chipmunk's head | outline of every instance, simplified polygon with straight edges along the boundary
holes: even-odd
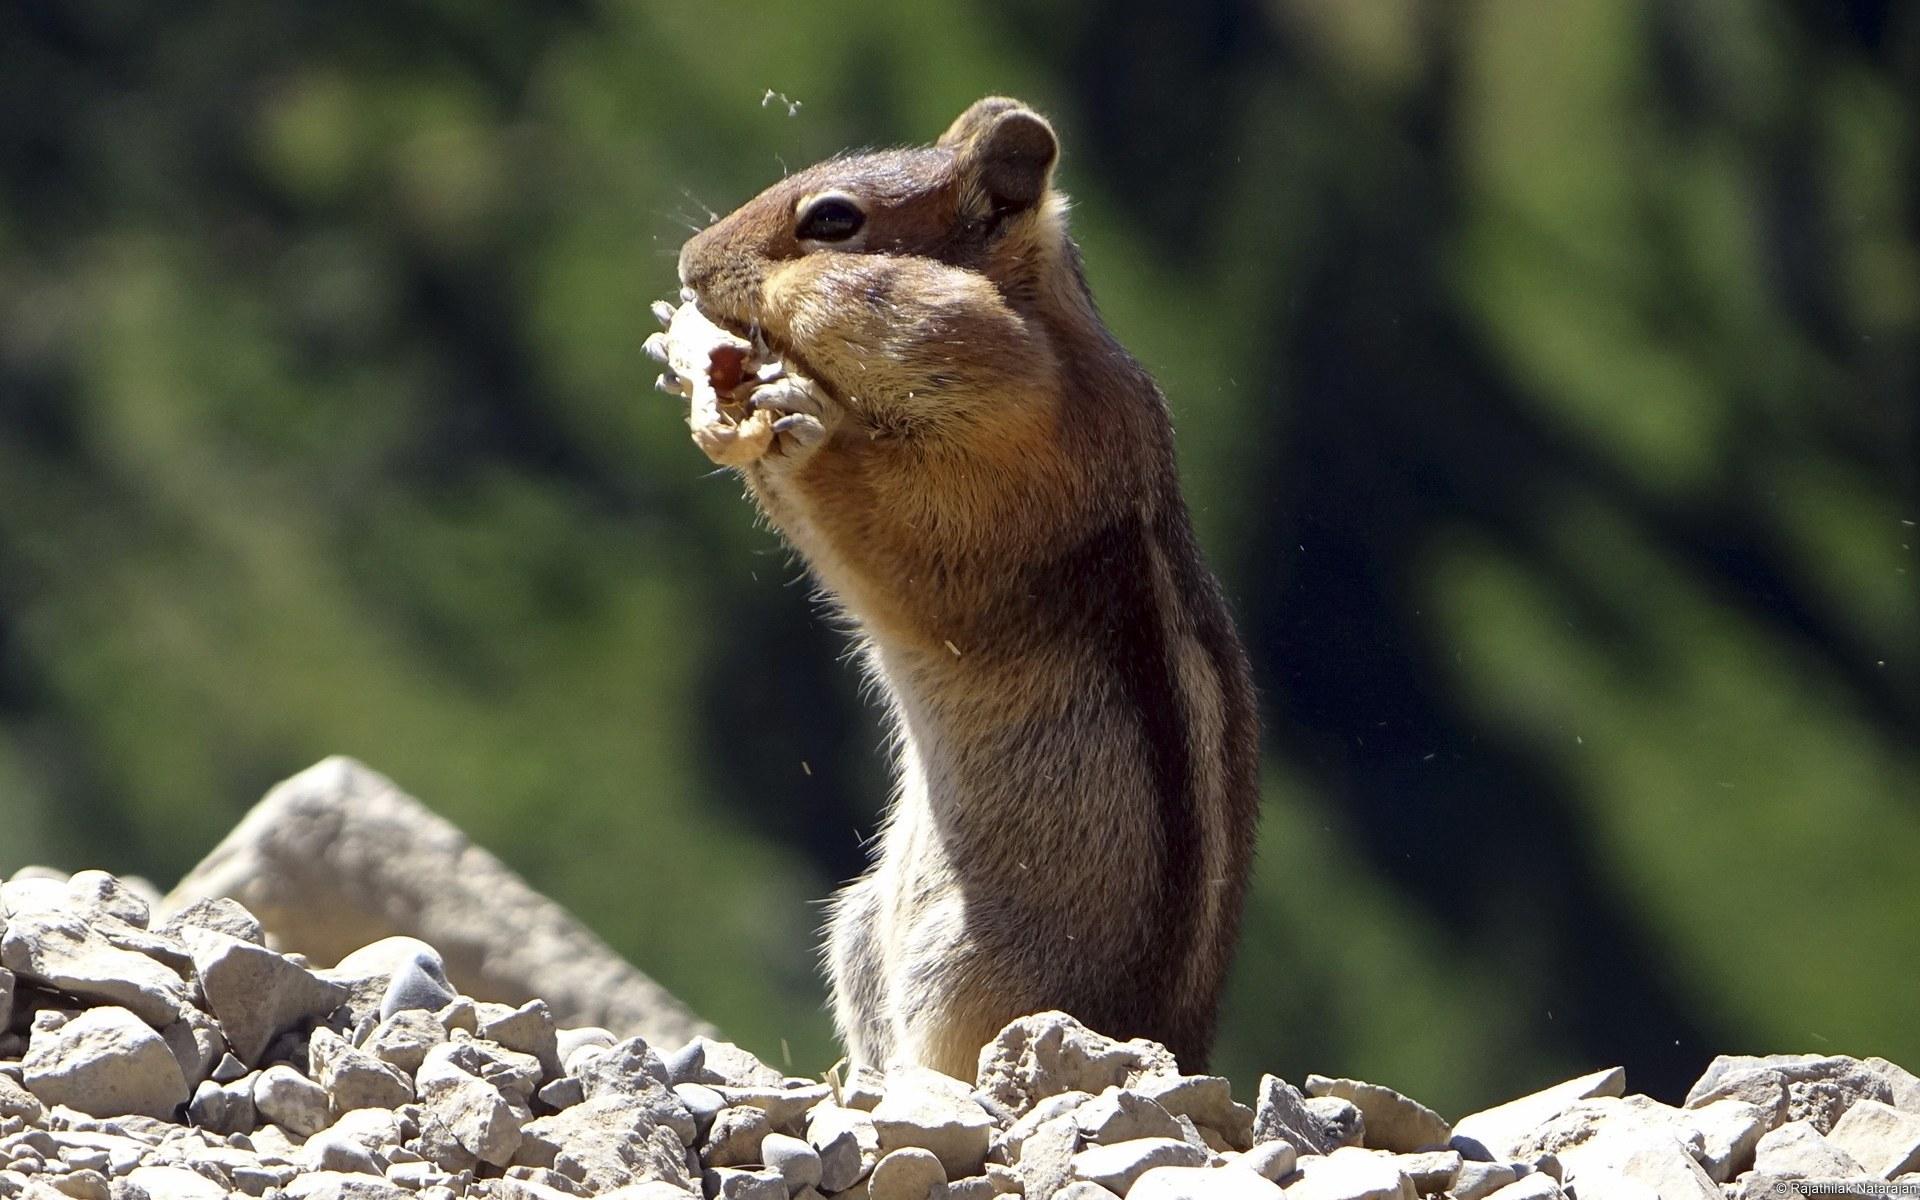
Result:
[[[984,274],[1011,297],[1037,284],[1065,244],[1064,201],[1050,186],[1059,146],[1049,122],[1018,101],[994,96],[975,103],[931,146],[836,157],[789,176],[689,240],[679,256],[679,275],[714,320],[742,327],[760,323],[768,283],[789,263],[820,255],[880,255],[924,258]]]

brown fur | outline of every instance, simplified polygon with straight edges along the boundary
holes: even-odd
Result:
[[[778,354],[818,384],[825,436],[813,445],[786,438],[744,473],[754,498],[857,627],[893,710],[900,755],[899,783],[874,868],[837,897],[827,943],[838,1024],[856,1062],[914,1061],[970,1079],[980,1047],[1013,1017],[1060,1007],[1109,1034],[1163,1041],[1190,1071],[1204,1066],[1239,918],[1256,822],[1257,727],[1248,667],[1217,585],[1201,561],[1177,482],[1166,403],[1148,374],[1115,342],[1093,306],[1051,177],[1056,150],[1050,126],[1018,102],[994,97],[965,112],[935,146],[834,159],[787,178],[689,241],[680,275],[715,320],[760,329]],[[865,210],[865,226],[844,244],[799,241],[794,221],[809,196],[842,192]]]

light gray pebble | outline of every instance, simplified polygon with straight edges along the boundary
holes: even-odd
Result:
[[[88,1010],[54,1032],[34,1035],[22,1065],[25,1086],[45,1105],[64,1105],[96,1117],[138,1114],[167,1119],[190,1098],[187,1083],[172,1052],[158,1034],[128,1009],[110,1006]]]
[[[83,870],[68,878],[66,889],[71,907],[96,911],[118,919],[140,929],[147,929],[150,913],[148,903],[109,872],[98,870]]]
[[[767,1167],[778,1172],[785,1181],[790,1192],[806,1187],[817,1187],[822,1181],[822,1162],[820,1154],[808,1143],[798,1138],[778,1133],[768,1133],[763,1140],[760,1149],[761,1161]]]
[[[212,931],[189,931],[194,968],[211,1012],[235,1055],[243,1062],[258,1064],[271,1043],[307,1020],[327,1014],[347,998],[347,988],[324,980],[274,951]]]
[[[557,1027],[550,1008],[544,1000],[534,999],[516,1008],[499,1005],[483,1005],[477,1035],[483,1040],[494,1042],[511,1051],[532,1056],[540,1064],[542,1080],[557,1078],[564,1072],[558,1052]]]
[[[664,1059],[670,1080],[675,1085],[699,1083],[705,1060],[703,1039],[695,1038]]]
[[[1086,1141],[1096,1144],[1107,1144],[1149,1137],[1184,1139],[1184,1130],[1179,1122],[1161,1106],[1137,1092],[1123,1089],[1110,1089],[1099,1096],[1087,1101],[1074,1110],[1074,1120]]]
[[[248,1068],[229,1052],[222,1054],[221,1058],[212,1068],[209,1078],[216,1082],[223,1084],[234,1082],[248,1074]]]
[[[570,1107],[583,1101],[584,1091],[580,1080],[571,1076],[562,1076],[543,1085],[535,1094],[537,1099],[550,1109],[557,1111]]]
[[[436,1012],[436,1017],[450,1036],[456,1031],[463,1031],[470,1034],[477,1034],[479,1015],[476,1002],[466,996],[456,996],[452,1001]]]
[[[265,945],[264,929],[257,918],[239,902],[225,897],[198,899],[166,919],[156,932],[184,941],[189,928],[210,930],[257,945]]]
[[[869,1200],[926,1200],[944,1195],[947,1176],[939,1158],[930,1151],[916,1147],[905,1147],[886,1154],[874,1168],[868,1182]]]
[[[1294,1146],[1282,1139],[1272,1139],[1255,1145],[1237,1160],[1237,1164],[1258,1174],[1264,1178],[1276,1183],[1295,1170],[1298,1156]]]
[[[446,1030],[430,1012],[420,1009],[404,1009],[382,1019],[361,1045],[361,1049],[410,1076],[417,1072],[428,1051],[447,1040]]]
[[[296,1136],[308,1136],[327,1126],[330,1119],[328,1096],[321,1086],[286,1065],[275,1065],[256,1076],[252,1089],[254,1105],[260,1116]]]
[[[111,1186],[108,1177],[98,1170],[82,1168],[73,1170],[53,1181],[53,1187],[60,1193],[76,1200],[111,1200]]]
[[[1199,1167],[1207,1164],[1208,1154],[1184,1141],[1170,1138],[1145,1138],[1134,1141],[1090,1147],[1072,1156],[1071,1169],[1075,1177],[1098,1183],[1124,1196],[1135,1180],[1149,1170],[1163,1166]]]
[[[1305,1109],[1318,1122],[1330,1149],[1364,1145],[1365,1123],[1361,1110],[1351,1101],[1342,1097],[1329,1095],[1308,1097],[1304,1102]]]
[[[787,1187],[779,1174],[770,1170],[753,1170],[721,1167],[711,1169],[702,1176],[707,1196],[715,1200],[789,1200]]]
[[[703,1165],[710,1167],[732,1167],[760,1163],[761,1145],[771,1129],[767,1114],[761,1109],[745,1106],[723,1108],[714,1118],[700,1153]]]
[[[379,1005],[379,1014],[382,1020],[402,1011],[423,1010],[437,1014],[458,999],[458,995],[446,976],[444,962],[439,955],[428,948],[422,948],[400,961],[394,968]]]
[[[717,1115],[726,1108],[725,1099],[711,1088],[697,1083],[681,1083],[674,1086],[673,1091],[694,1118],[697,1139],[706,1139]],[[578,1080],[568,1077],[564,1082],[572,1082],[577,1093],[580,1086]]]

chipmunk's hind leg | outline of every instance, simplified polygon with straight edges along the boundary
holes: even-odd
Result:
[[[834,898],[827,930],[826,953],[831,982],[833,1016],[839,1035],[854,1065],[884,1069],[893,1051],[891,1024],[886,1013],[883,964],[877,926],[879,904],[870,878],[863,878],[841,890]]]

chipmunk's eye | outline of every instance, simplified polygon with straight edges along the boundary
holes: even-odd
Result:
[[[867,215],[852,199],[842,194],[827,194],[811,199],[804,207],[796,220],[795,237],[803,241],[839,242],[850,238],[863,227]]]

